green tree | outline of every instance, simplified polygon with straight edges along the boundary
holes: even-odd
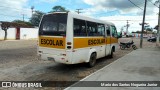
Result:
[[[45,13],[44,13],[40,11],[35,11],[35,12],[32,16],[30,20],[30,23],[35,26],[39,26],[40,21],[42,17]]]
[[[157,24],[154,28],[154,29],[158,30],[158,26]]]
[[[148,28],[145,30],[152,32],[153,30],[153,28]]]
[[[55,6],[51,9],[53,10],[48,13],[59,12],[67,12],[69,11],[64,8],[66,7],[59,6]]]
[[[4,40],[7,40],[7,31],[10,26],[7,24],[3,24],[3,22],[1,25],[1,29],[4,30],[5,33]]]

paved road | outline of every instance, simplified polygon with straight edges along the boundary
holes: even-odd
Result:
[[[127,83],[126,86],[134,86],[134,88],[132,87],[95,87],[73,87],[76,86],[85,86],[89,85],[92,86],[91,84],[97,85],[96,84],[98,83],[90,82],[91,83],[83,82],[82,81],[159,81],[159,83],[154,83],[155,85],[158,84],[158,86],[160,86],[160,48],[156,48],[158,47],[154,48],[146,48],[137,50],[132,52],[117,60],[111,64],[96,72],[92,74],[86,78],[77,83],[71,87],[66,89],[67,90],[106,90],[160,90],[160,87],[152,87],[148,86],[152,84],[153,86],[153,82],[149,82],[150,84],[143,82],[142,82],[138,85],[142,85],[147,86],[149,87],[136,87],[138,83],[134,82],[132,82],[136,84]],[[118,83],[118,86],[125,86],[124,83],[126,82],[120,82],[124,84],[123,85]],[[100,86],[103,84],[99,83],[100,84],[96,86]],[[106,82],[105,84],[106,84],[110,85]],[[143,83],[145,84],[142,84]]]

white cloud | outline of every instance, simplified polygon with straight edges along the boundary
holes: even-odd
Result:
[[[56,0],[40,0],[37,2],[45,2],[50,3],[58,1]]]
[[[134,31],[141,30],[142,27],[138,24],[141,23],[142,23],[143,15],[143,10],[140,9],[132,4],[127,0],[83,0],[85,3],[91,6],[91,8],[88,8],[86,11],[88,12],[83,14],[85,14],[94,17],[92,16],[96,13],[101,13],[96,16],[101,15],[102,11],[104,14],[105,12],[107,16],[103,15],[103,17],[96,17],[96,18],[107,21],[113,22],[116,26],[118,31],[120,31],[121,28],[126,25],[127,20],[132,20],[128,22],[130,23],[129,31],[131,32]],[[146,18],[146,22],[153,28],[157,25],[158,21],[158,15],[157,17],[158,9],[158,8],[153,5],[153,4],[155,1],[156,0],[151,0],[151,1],[147,3]],[[144,9],[144,0],[130,0],[133,2],[141,8]],[[114,10],[119,11],[117,14],[113,14],[115,16],[110,16],[108,15],[113,15],[109,12],[114,11],[116,11]],[[128,14],[126,15],[124,17],[124,14]],[[125,26],[124,29],[125,30],[126,30]]]
[[[121,28],[127,24],[127,20],[129,20],[129,24],[130,24],[129,30],[130,32],[134,31],[141,30],[142,27],[138,24],[141,23],[142,23],[142,16],[110,16],[108,17],[100,17],[99,19],[106,21],[113,22],[116,26],[118,31],[120,31]],[[150,15],[151,16],[146,16],[146,18],[145,22],[148,23],[149,23],[150,27],[154,28],[158,23],[158,18],[155,14],[154,16]],[[125,30],[126,30],[125,26],[124,29]]]
[[[0,10],[1,10],[0,14],[0,18],[3,22],[4,20],[7,21],[11,21],[17,19],[23,20],[22,19],[23,15],[22,14],[26,15],[25,16],[25,20],[29,20],[26,18],[29,18],[31,16],[31,12],[30,8],[23,8],[28,6],[26,5],[28,4],[26,4],[28,0],[0,0],[1,5],[0,6]]]
[[[132,3],[127,0],[83,0],[84,2],[85,3],[92,6],[91,8],[93,8],[97,11],[105,11],[103,10],[108,11],[118,10],[121,14],[133,14],[142,15],[143,11],[144,10],[140,10],[143,9],[144,7],[144,0],[131,0],[131,1],[141,8],[141,9],[140,9],[132,4]],[[147,3],[147,12],[146,12],[149,16],[149,14],[153,14],[155,12],[154,9],[158,7],[155,7],[154,4],[153,6],[154,1],[152,1]],[[151,3],[151,2],[153,2],[153,3]]]

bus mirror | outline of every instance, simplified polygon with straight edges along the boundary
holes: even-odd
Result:
[[[118,39],[122,36],[119,35],[117,35],[117,39]]]
[[[121,38],[122,37],[122,33],[118,33],[118,38]]]

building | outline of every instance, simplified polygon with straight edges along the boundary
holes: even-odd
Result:
[[[37,39],[38,37],[38,28],[21,28],[17,30],[16,28],[9,28],[7,31],[7,40],[20,40],[33,39]],[[5,33],[3,29],[2,31],[0,28],[0,40],[4,40]]]
[[[148,31],[144,31],[143,36],[145,38],[154,36],[156,35],[152,32]],[[132,32],[132,36],[137,38],[141,37],[141,31],[136,31],[138,32]]]
[[[1,25],[0,30],[0,40],[5,40],[3,39],[8,40],[13,40],[28,39],[37,39],[38,37],[38,28],[34,28],[33,26],[25,24],[26,23],[19,23],[5,22],[0,22],[1,23],[0,27]]]

